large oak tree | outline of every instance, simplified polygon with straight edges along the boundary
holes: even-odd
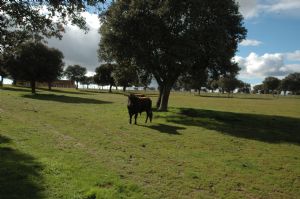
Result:
[[[159,92],[160,94],[158,99],[159,109],[163,111],[167,110],[169,95],[172,87],[180,75],[187,71],[205,57],[207,65],[204,67],[209,67],[213,74],[218,74],[230,70],[231,65],[231,59],[235,54],[238,42],[245,38],[246,32],[242,22],[243,18],[239,11],[238,6],[234,0],[185,0],[187,1],[175,0],[164,1],[156,0],[143,1],[137,0],[119,0],[113,2],[102,18],[102,25],[100,29],[101,37],[99,47],[99,57],[107,61],[114,61],[119,62],[123,60],[130,61],[137,66],[151,72],[159,85]],[[200,63],[199,68],[205,65]]]

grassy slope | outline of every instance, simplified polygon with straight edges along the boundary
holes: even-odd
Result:
[[[73,90],[49,92],[41,90],[37,96],[32,96],[27,89],[7,89],[0,92],[0,196],[7,198],[82,198],[83,196],[104,195],[108,198],[128,197],[137,198],[172,198],[297,198],[300,194],[300,137],[299,133],[300,123],[300,99],[291,97],[251,96],[240,96],[233,98],[224,98],[220,96],[211,96],[201,97],[188,94],[171,94],[169,113],[154,113],[154,120],[152,124],[144,124],[145,112],[138,120],[139,125],[129,125],[126,107],[127,99],[124,95],[89,92],[77,92]]]

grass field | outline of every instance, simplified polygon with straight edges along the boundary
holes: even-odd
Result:
[[[277,97],[258,95],[238,95],[232,98],[227,98],[220,95],[211,95],[197,96],[187,93],[172,93],[170,99],[170,112],[154,112],[154,121],[150,124],[144,124],[145,113],[138,117],[138,125],[128,125],[127,99],[124,95],[93,91],[57,90],[50,92],[38,89],[38,95],[31,95],[28,89],[9,87],[0,91],[0,199],[77,198],[236,198],[299,198],[300,194],[300,98],[292,97]],[[154,102],[157,96],[153,92],[151,96]]]

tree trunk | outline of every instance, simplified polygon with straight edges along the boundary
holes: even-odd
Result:
[[[2,75],[0,83],[0,87],[3,87],[3,79],[4,79]]]
[[[127,91],[126,90],[126,86],[123,86],[123,92]]]
[[[158,87],[159,93],[159,94],[156,104],[157,109],[159,109],[161,102],[162,94],[163,90],[162,92],[162,87]]]
[[[78,86],[79,82],[77,80],[76,82],[76,90],[78,90]]]
[[[12,83],[13,86],[16,86],[17,81],[14,79]]]
[[[198,95],[202,94],[201,93],[201,89],[198,89]]]
[[[36,81],[32,80],[30,81],[31,91],[34,95],[36,93],[35,89],[36,87],[35,82]]]
[[[48,82],[48,90],[52,91],[50,90],[52,90],[52,86],[51,82]]]
[[[161,111],[167,111],[168,107],[168,103],[170,92],[172,87],[167,85],[165,86],[164,87],[161,97],[161,102],[158,110]]]
[[[109,93],[113,92],[112,91],[112,85],[110,85],[109,89]]]

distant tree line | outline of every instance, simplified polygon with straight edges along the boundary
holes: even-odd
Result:
[[[242,81],[237,79],[235,75],[220,76],[220,77],[215,78],[209,77],[207,71],[202,71],[204,72],[195,76],[196,77],[186,75],[179,78],[173,87],[174,90],[180,90],[191,91],[191,88],[192,89],[196,90],[200,95],[201,90],[205,91],[206,93],[209,89],[213,94],[214,91],[218,89],[218,91],[223,93],[227,92],[228,96],[234,92],[237,88],[237,92],[242,93],[250,93],[251,91],[251,85]]]
[[[299,95],[300,93],[300,73],[292,73],[288,75],[281,80],[275,77],[266,77],[263,82],[262,84],[257,85],[253,87],[253,93],[272,94],[279,94],[282,92],[283,92],[285,96],[288,90],[289,91],[294,95]]]

